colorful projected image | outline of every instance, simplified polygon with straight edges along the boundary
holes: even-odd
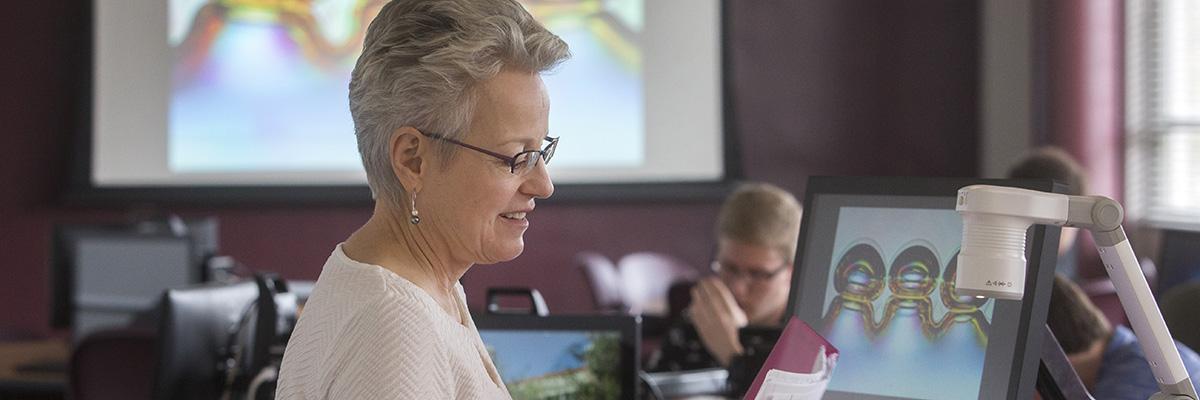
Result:
[[[839,214],[834,255],[825,297],[822,333],[840,352],[839,365],[830,382],[828,390],[921,399],[957,399],[977,397],[982,377],[994,300],[955,295],[954,284],[962,226],[960,217],[954,210],[843,207]]]
[[[366,26],[385,1],[379,0],[172,0],[170,4],[169,42],[173,52],[169,126],[169,165],[175,173],[249,171],[361,170],[347,99],[349,76],[360,49]]]
[[[348,104],[347,85],[367,27],[386,0],[171,0],[168,39],[172,52],[168,163],[174,173],[361,170]],[[522,0],[524,6],[550,29],[569,43],[574,57],[544,78],[552,101],[551,135],[565,137],[553,167],[615,167],[640,165],[644,157],[644,111],[640,41],[644,20],[642,0]]]
[[[567,42],[572,52],[572,58],[544,78],[551,101],[550,126],[552,136],[559,135],[565,138],[552,167],[637,167],[645,161],[645,129],[641,39],[644,22],[643,0],[521,0],[530,12],[550,30]]]
[[[489,330],[481,332],[481,337],[506,386],[514,400],[562,398],[614,399],[621,397],[619,372],[620,366],[620,338],[618,334],[603,334],[580,332],[548,331],[542,332]]]

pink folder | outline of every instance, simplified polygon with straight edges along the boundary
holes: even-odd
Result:
[[[793,316],[790,319],[777,342],[745,395],[744,400],[751,400],[755,398],[761,387],[768,371],[775,369],[796,373],[811,373],[817,356],[830,357],[837,354],[838,350],[823,337],[812,329],[809,325]],[[819,356],[820,347],[824,345],[825,353]]]

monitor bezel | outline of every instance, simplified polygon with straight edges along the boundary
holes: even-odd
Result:
[[[546,316],[479,313],[471,312],[476,327],[481,333],[486,330],[537,331],[608,331],[620,333],[621,352],[620,371],[632,371],[621,376],[621,398],[637,398],[637,376],[640,369],[640,356],[641,318],[637,316],[615,315],[561,315]]]
[[[1045,324],[1054,272],[1053,266],[1057,263],[1057,244],[1061,228],[1038,225],[1033,228],[1027,243],[1030,253],[1025,285],[1025,294],[1020,311],[1010,374],[1005,399],[1022,399],[1031,397],[1035,389],[1043,337],[1039,327]],[[826,195],[888,196],[939,197],[955,198],[960,187],[976,184],[1015,187],[1063,194],[1065,187],[1050,180],[1029,180],[961,178],[897,177],[849,177],[815,176],[809,178],[804,203],[808,207],[813,207],[816,197]],[[803,216],[798,241],[796,260],[804,260],[805,247],[816,233],[810,229],[816,215],[824,211],[816,208],[807,208]],[[803,289],[804,266],[798,263],[792,281],[785,316],[798,315],[800,294]]]

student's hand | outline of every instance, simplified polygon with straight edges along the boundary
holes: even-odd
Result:
[[[747,317],[738,305],[729,289],[715,275],[702,279],[691,291],[692,303],[690,310],[690,314],[702,342],[710,354],[714,356],[721,365],[728,366],[733,356],[741,354],[743,350],[738,338],[738,329],[747,325]]]

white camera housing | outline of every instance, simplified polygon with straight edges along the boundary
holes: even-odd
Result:
[[[963,218],[963,239],[958,261],[960,266],[957,274],[956,289],[959,295],[982,296],[1000,299],[1019,300],[1023,295],[1026,265],[1026,232],[1032,224],[1064,225],[1068,218],[1069,196],[1015,188],[981,185],[974,185],[959,189],[956,209]]]
[[[1025,247],[1026,230],[1033,224],[1080,227],[1090,231],[1126,314],[1143,350],[1160,389],[1151,399],[1200,399],[1191,381],[1122,227],[1123,209],[1116,201],[1100,196],[1071,196],[1024,189],[981,185],[974,185],[959,189],[956,208],[964,220],[962,247],[959,255],[956,285],[957,294],[1016,300],[1023,297],[1026,264]]]

